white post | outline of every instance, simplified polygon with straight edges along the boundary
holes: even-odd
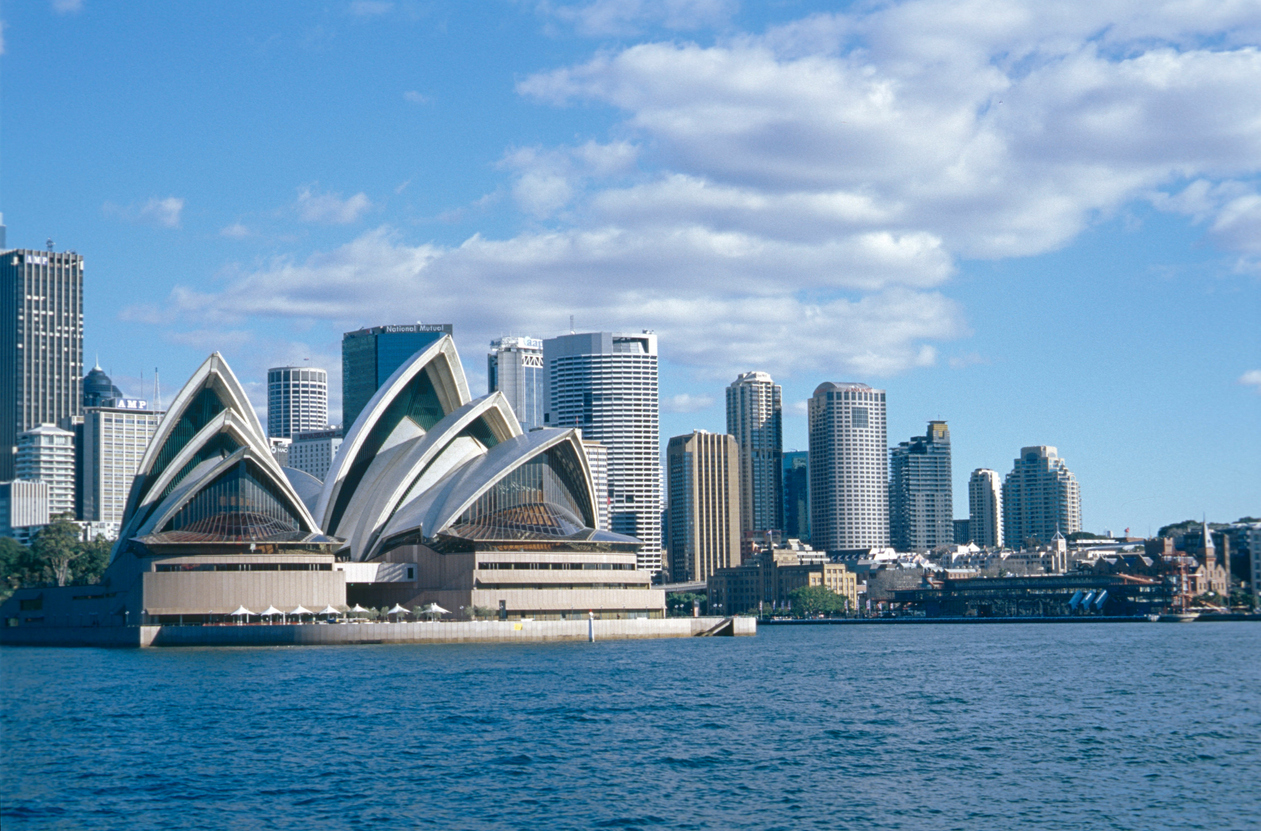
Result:
[[[595,642],[594,629],[594,615],[593,611],[589,611],[588,624],[589,622],[589,642]]]

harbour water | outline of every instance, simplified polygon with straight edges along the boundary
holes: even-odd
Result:
[[[303,829],[320,828],[1023,829],[1243,829],[1261,826],[1261,625],[1254,623],[765,628],[752,638],[542,644],[121,650],[0,648],[3,778],[0,818],[5,829]]]

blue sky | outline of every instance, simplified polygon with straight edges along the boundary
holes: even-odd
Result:
[[[366,324],[451,321],[473,386],[484,388],[484,347],[499,334],[554,335],[566,330],[657,330],[662,350],[662,438],[696,429],[724,430],[723,389],[741,370],[769,370],[786,391],[786,447],[806,447],[804,403],[819,382],[857,380],[888,389],[890,443],[921,433],[928,418],[946,418],[954,438],[955,516],[966,516],[966,476],[977,466],[1007,472],[1021,445],[1054,444],[1081,482],[1086,528],[1141,533],[1194,515],[1222,521],[1261,511],[1261,7],[1256,2],[1015,3],[993,0],[844,3],[654,0],[168,4],[53,0],[0,6],[0,199],[10,246],[71,248],[86,256],[86,347],[130,394],[159,367],[168,397],[210,350],[222,350],[261,408],[266,367],[309,360],[340,382],[340,333]]]

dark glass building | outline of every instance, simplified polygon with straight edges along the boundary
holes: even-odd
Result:
[[[360,413],[375,393],[394,372],[414,355],[436,342],[444,335],[454,334],[452,324],[418,324],[396,325],[367,328],[344,334],[342,348],[343,365],[342,386],[342,398],[343,430],[349,431]]]
[[[808,451],[789,451],[783,453],[783,459],[784,537],[810,541],[809,514],[809,496]]]
[[[11,250],[0,253],[0,480],[14,479],[17,435],[43,424],[58,424],[82,413],[83,321],[83,258],[74,252]]]
[[[899,551],[924,551],[954,543],[950,438],[948,426],[944,421],[930,421],[925,435],[913,437],[890,450],[889,520],[892,545]]]

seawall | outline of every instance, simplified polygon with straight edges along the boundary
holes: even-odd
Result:
[[[60,646],[155,647],[202,646],[255,646],[460,643],[513,643],[563,641],[610,640],[691,637],[707,634],[747,636],[756,635],[757,620],[750,617],[702,617],[692,618],[540,621],[458,621],[340,624],[310,624],[222,626],[50,627],[17,627],[0,630],[0,643],[7,645]]]

